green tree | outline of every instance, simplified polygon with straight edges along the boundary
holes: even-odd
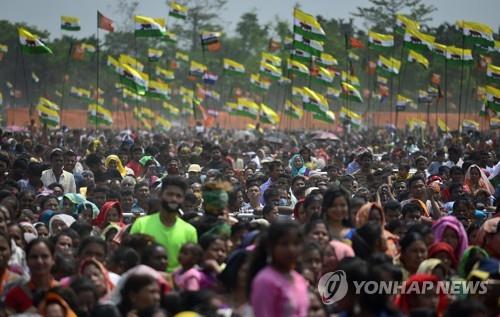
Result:
[[[351,13],[353,16],[361,18],[364,20],[365,27],[372,28],[380,30],[384,30],[389,27],[393,27],[396,20],[396,14],[404,13],[413,19],[422,22],[427,22],[433,19],[429,15],[436,10],[436,6],[423,4],[423,0],[369,0],[372,6],[362,7],[357,7],[357,12]]]
[[[261,27],[259,24],[257,15],[254,11],[245,13],[241,16],[240,20],[237,24],[236,30],[241,40],[242,44],[241,49],[245,52],[252,54],[262,51],[265,47],[267,43],[269,24]]]

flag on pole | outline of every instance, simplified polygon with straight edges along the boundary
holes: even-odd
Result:
[[[38,104],[36,108],[38,112],[40,121],[44,125],[51,127],[57,127],[60,122],[60,117],[59,113],[60,109],[58,105],[51,101],[43,97],[40,97]]]
[[[289,100],[287,99],[285,102],[285,109],[284,111],[285,115],[289,116],[289,117],[297,119],[301,119],[303,115],[303,110],[298,106],[294,104]]]
[[[438,119],[437,124],[440,131],[445,133],[449,132],[449,129],[444,120],[440,119]]]
[[[394,58],[387,58],[382,55],[380,55],[377,64],[377,69],[384,75],[389,76],[398,75],[400,70],[401,62],[398,60]]]
[[[282,60],[281,57],[265,52],[262,52],[262,56],[261,61],[267,63],[268,63],[276,67],[281,67]]]
[[[122,98],[127,101],[136,102],[144,102],[145,100],[145,98],[131,91],[126,88],[122,88]]]
[[[345,124],[351,124],[354,128],[358,128],[361,127],[362,123],[362,116],[355,112],[350,110],[346,107],[342,107],[339,113],[340,117],[344,123]]]
[[[236,75],[240,75],[245,73],[245,66],[233,60],[226,58],[224,58],[223,61],[223,68],[225,72],[226,70],[228,74]]]
[[[487,68],[486,75],[487,76],[489,81],[500,83],[500,66],[496,66],[492,64],[488,64]]]
[[[465,36],[469,43],[476,44],[476,43],[484,47],[494,47],[493,29],[489,26],[485,24],[474,22],[461,20],[456,22],[456,26],[459,31]]]
[[[144,69],[144,65],[136,59],[134,57],[124,54],[120,54],[119,59],[119,63],[128,65],[137,70],[141,73]]]
[[[313,113],[313,119],[321,121],[328,123],[334,123],[335,121],[335,115],[333,111],[329,110],[324,113]]]
[[[389,49],[393,48],[394,44],[394,36],[392,35],[377,33],[369,30],[368,34],[368,38],[369,48],[380,51],[386,51]]]
[[[149,97],[157,99],[168,100],[170,99],[170,87],[165,83],[161,81],[154,81],[152,80],[148,82],[148,83],[146,95]]]
[[[167,81],[171,81],[175,79],[175,75],[174,71],[169,70],[161,68],[162,67],[157,66],[155,69],[155,75]]]
[[[416,104],[414,103],[412,99],[406,97],[400,94],[397,95],[396,110],[399,111],[405,111],[406,107],[409,106],[413,108],[416,108]]]
[[[349,52],[348,55],[348,59],[351,61],[357,62],[360,59],[358,55],[353,52]]]
[[[171,2],[169,6],[170,7],[169,16],[173,16],[172,17],[185,20],[187,17],[188,12],[188,8],[175,2]]]
[[[356,87],[361,87],[360,82],[358,77],[354,75],[352,75],[344,71],[342,71],[341,74],[341,81],[352,85]]]
[[[106,65],[108,66],[116,72],[119,73],[120,71],[120,62],[113,57],[109,55],[107,56]]]
[[[319,66],[318,65],[317,70],[313,76],[313,78],[320,82],[324,84],[329,84],[333,83],[334,77],[335,77],[335,73],[332,71],[326,68]]]
[[[326,37],[325,33],[318,21],[311,15],[304,12],[297,8],[294,8],[294,25],[293,29],[294,33],[299,34],[306,38],[319,41],[324,41]]]
[[[259,120],[261,123],[277,125],[280,121],[280,118],[278,114],[270,107],[264,104],[264,103],[260,103],[260,113]]]
[[[20,43],[22,52],[33,54],[43,54],[47,53],[52,54],[51,48],[48,48],[40,38],[40,37],[31,33],[27,30],[23,28],[18,28],[19,39]]]
[[[303,107],[305,111],[322,114],[326,113],[329,109],[328,101],[323,95],[307,87],[302,88],[304,94],[303,97]]]
[[[298,75],[305,76],[309,76],[310,74],[309,68],[305,65],[297,61],[290,59],[288,61],[288,69],[292,72]]]
[[[427,122],[423,120],[417,119],[408,119],[407,122],[407,124],[409,131],[413,131],[418,128],[423,129],[425,129],[427,125]]]
[[[233,115],[242,116],[250,118],[256,120],[258,116],[260,109],[259,105],[252,100],[247,98],[238,98],[237,102],[237,106],[236,109],[233,109]]]
[[[446,58],[451,65],[461,65],[462,62],[466,65],[472,65],[473,62],[473,58],[471,49],[464,49],[453,46],[448,46],[446,52]]]
[[[110,111],[103,106],[102,105],[98,105],[94,103],[92,103],[88,105],[88,116],[89,124],[105,125],[108,126],[112,124],[113,122],[112,115],[111,111]]]
[[[305,64],[307,64],[311,62],[312,55],[308,52],[304,51],[300,49],[295,48],[293,49],[292,49],[290,53],[290,57],[291,59],[299,62]]]
[[[292,96],[297,97],[299,97],[304,98],[304,97],[306,94],[303,89],[303,88],[296,86],[292,86]]]
[[[164,101],[162,105],[167,115],[173,117],[178,117],[180,113],[180,110],[171,104],[165,101]]]
[[[419,52],[429,52],[433,51],[435,41],[435,37],[421,32],[415,29],[406,29],[404,37],[404,44],[407,48],[415,50]]]
[[[320,56],[314,59],[314,62],[324,67],[337,66],[338,64],[338,62],[336,58],[330,54],[324,53],[323,52]]]
[[[283,76],[281,76],[278,80],[278,84],[281,85],[290,85],[291,83],[291,79],[287,77]]]
[[[426,69],[430,68],[429,67],[429,62],[427,58],[421,54],[413,50],[409,50],[408,57],[408,62],[414,63],[415,62],[419,64],[425,68]]]
[[[190,76],[200,77],[201,78],[207,71],[207,66],[198,62],[191,60],[189,72]]]
[[[473,120],[465,119],[462,122],[462,127],[466,130],[479,130],[479,123]]]
[[[177,43],[177,36],[176,34],[172,32],[166,31],[164,35],[163,40],[165,40],[167,42],[175,44]]]
[[[327,87],[327,89],[326,96],[332,99],[338,99],[340,96],[341,92],[340,90],[333,87]]]
[[[500,89],[497,88],[489,85],[487,86],[486,87],[486,104],[488,108],[496,112],[500,112]]]
[[[75,17],[67,16],[61,16],[61,29],[68,31],[78,31],[81,29],[80,22],[79,18]]]
[[[416,21],[412,20],[407,17],[403,15],[396,15],[396,24],[395,29],[396,33],[403,35],[404,34],[406,30],[411,29],[419,30],[420,28],[420,24]]]
[[[350,37],[349,42],[349,48],[357,48],[361,49],[365,47],[361,40],[358,39],[353,37]]]
[[[260,75],[258,74],[251,74],[250,78],[250,82],[252,85],[258,89],[267,91],[268,90],[269,90],[271,85],[271,81],[264,77],[265,78],[260,78]]]
[[[120,82],[126,86],[132,91],[140,95],[145,95],[148,88],[148,82],[149,78],[148,75],[137,70],[127,64],[121,63],[119,68],[120,78]]]
[[[159,60],[162,56],[164,51],[151,48],[148,48],[148,59],[150,62],[154,62]]]
[[[161,18],[155,18],[143,16],[135,16],[134,20],[135,22],[135,37],[163,37],[166,32],[165,23],[165,19]]]
[[[262,62],[261,61],[259,71],[260,69],[260,73],[266,76],[276,79],[280,79],[282,75],[281,69],[278,68],[268,63]]]
[[[351,100],[355,102],[362,103],[363,101],[362,97],[360,93],[357,88],[350,84],[345,82],[341,82],[342,91],[340,97],[347,100]]]
[[[82,99],[85,100],[92,100],[90,91],[85,89],[72,86],[70,89],[70,95],[76,98]]]
[[[176,60],[186,62],[186,63],[189,62],[189,55],[185,53],[180,51],[176,51],[175,56],[175,58]]]
[[[433,53],[434,57],[437,57],[441,59],[445,59],[447,54],[448,46],[446,45],[435,42],[433,45]]]
[[[0,44],[0,52],[3,53],[7,53],[8,51],[8,46],[3,44]]]
[[[490,120],[490,128],[493,129],[500,129],[500,118],[496,117],[491,117]]]
[[[309,53],[314,56],[318,56],[319,57],[323,51],[323,47],[324,43],[319,41],[308,39],[305,37],[299,34],[294,34],[293,48],[301,50]]]
[[[218,51],[221,47],[220,38],[222,33],[218,32],[202,32],[201,37],[201,39],[202,47],[206,48],[207,51],[212,52]]]
[[[114,32],[114,22],[110,19],[103,15],[98,11],[98,28],[106,30],[110,32]]]

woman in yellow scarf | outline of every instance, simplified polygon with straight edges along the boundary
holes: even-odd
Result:
[[[120,174],[123,177],[127,175],[127,170],[123,165],[120,159],[117,155],[110,155],[106,157],[105,162],[105,168],[108,170],[117,169]]]

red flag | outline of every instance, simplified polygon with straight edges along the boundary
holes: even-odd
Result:
[[[350,44],[351,48],[363,48],[365,47],[363,43],[360,40],[353,37],[350,37]]]
[[[73,49],[72,58],[76,60],[84,60],[85,56],[85,50],[81,44],[82,43],[79,43],[75,45]]]
[[[114,32],[114,30],[113,21],[103,15],[98,11],[98,28],[106,30],[110,32]]]

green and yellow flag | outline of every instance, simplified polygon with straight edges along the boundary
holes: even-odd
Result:
[[[57,127],[60,122],[60,117],[59,113],[60,109],[58,105],[51,101],[43,97],[40,97],[38,104],[36,108],[38,112],[40,121],[44,125],[51,127]]]
[[[161,18],[155,18],[143,16],[135,16],[135,37],[161,37],[165,36],[166,32],[165,23],[165,19]]]
[[[409,50],[408,57],[408,62],[415,63],[417,63],[424,67],[426,69],[430,68],[429,67],[429,62],[427,58],[421,54],[413,50]]]
[[[352,85],[356,87],[360,87],[360,81],[358,77],[347,72],[343,71],[341,73],[341,81]]]
[[[223,61],[223,70],[229,74],[238,75],[244,74],[245,72],[245,66],[233,60],[226,58],[224,58]]]
[[[302,88],[304,94],[303,97],[303,106],[304,110],[315,113],[322,114],[326,113],[329,109],[328,101],[323,95],[307,87]]]
[[[0,44],[0,53],[7,53],[8,51],[8,46],[3,44]]]
[[[318,57],[314,59],[314,62],[324,67],[335,66],[339,65],[338,64],[338,62],[336,58],[330,54],[324,53],[322,53],[318,59]]]
[[[93,103],[88,105],[88,116],[89,124],[105,125],[108,126],[112,124],[113,122],[112,115],[111,111],[107,109],[104,106]]]
[[[396,24],[395,29],[396,33],[400,34],[401,35],[405,34],[405,31],[409,29],[413,29],[418,30],[420,29],[420,24],[416,21],[412,20],[409,18],[403,15],[396,15]]]
[[[335,115],[333,111],[329,110],[324,113],[314,113],[313,115],[313,119],[321,121],[328,123],[334,123],[335,121]]]
[[[169,16],[173,16],[172,17],[185,20],[187,17],[188,12],[188,8],[175,2],[171,2],[169,6],[170,7]]]
[[[327,87],[327,89],[326,96],[332,99],[338,99],[340,96],[341,92],[340,90],[333,87]]]
[[[120,66],[120,82],[132,91],[140,95],[145,95],[148,88],[148,83],[149,77],[148,75],[137,70],[127,64],[121,63]]]
[[[292,86],[292,96],[295,97],[299,97],[304,98],[305,94],[306,95],[303,89],[303,88],[296,86]]]
[[[177,117],[179,116],[180,112],[180,110],[171,104],[167,102],[163,102],[162,106],[168,116]]]
[[[455,65],[461,65],[461,63],[464,63],[465,65],[469,65],[473,64],[473,58],[471,49],[464,49],[453,46],[448,46],[446,52],[446,58],[450,64]]]
[[[70,16],[61,16],[61,28],[62,30],[71,31],[78,31],[81,29],[80,22],[79,18]]]
[[[318,66],[316,71],[313,76],[313,78],[321,83],[326,84],[330,84],[333,82],[335,75],[334,71],[328,69],[320,66]]]
[[[342,90],[340,96],[343,99],[350,100],[355,102],[362,103],[363,101],[361,94],[356,87],[348,83],[344,82],[341,83]]]
[[[272,124],[274,125],[279,123],[280,122],[280,118],[278,114],[270,107],[266,105],[262,102],[260,105],[260,114],[259,121],[262,123],[268,124]]]
[[[324,43],[316,40],[309,39],[299,34],[294,34],[293,48],[301,50],[307,52],[312,55],[314,56],[318,56],[319,57],[323,51],[323,47]]]
[[[237,116],[241,116],[250,118],[256,120],[259,114],[260,108],[260,106],[252,100],[247,98],[238,98],[235,109],[232,109],[231,114]]]
[[[282,75],[281,69],[271,64],[263,62],[260,63],[260,67],[259,69],[261,74],[276,79],[280,79]]]
[[[357,128],[361,127],[362,123],[362,116],[355,112],[350,110],[345,107],[342,107],[339,113],[340,117],[344,123],[350,124],[354,127]]]
[[[297,119],[301,119],[303,115],[303,111],[302,108],[294,104],[289,100],[286,100],[285,105],[285,109],[284,111],[285,115],[289,116],[289,117]]]
[[[141,73],[144,69],[144,65],[136,59],[134,57],[124,54],[120,54],[119,59],[118,58],[119,63],[128,65],[129,66],[130,66]]]
[[[500,83],[500,66],[496,66],[492,64],[488,64],[486,74],[488,78],[489,81],[494,82]]]
[[[186,63],[189,62],[189,55],[185,53],[180,51],[176,51],[175,58],[176,60],[186,62]]]
[[[170,89],[169,85],[161,81],[154,81],[152,80],[148,83],[146,95],[149,97],[159,99],[166,100],[170,99]]]
[[[265,52],[262,52],[262,58],[261,60],[262,62],[270,64],[276,67],[281,67],[282,60],[281,57]]]
[[[380,51],[387,51],[388,49],[392,49],[394,45],[394,37],[393,35],[377,33],[369,30],[368,35],[368,44],[369,48]]]
[[[175,75],[174,71],[169,70],[161,68],[162,67],[157,66],[155,69],[155,75],[161,78],[166,81],[172,81],[175,79]]]
[[[386,56],[380,55],[377,64],[377,68],[382,74],[383,75],[389,76],[398,75],[401,66],[401,62],[393,57],[389,58],[384,57]]]
[[[404,36],[404,44],[406,48],[412,49],[419,52],[431,52],[434,47],[435,37],[421,32],[415,29],[406,29]]]
[[[154,62],[159,60],[162,56],[164,51],[151,48],[148,48],[148,59],[150,62]]]
[[[489,85],[487,86],[486,87],[486,104],[488,108],[496,112],[500,112],[500,89],[497,88]]]
[[[48,48],[40,38],[40,37],[31,33],[27,30],[23,28],[18,29],[19,38],[21,49],[24,53],[35,54],[43,54],[47,53],[52,54],[51,48]]]
[[[70,89],[70,95],[76,98],[82,99],[85,100],[92,100],[92,98],[90,90],[85,90],[87,89],[80,88],[73,86]]]
[[[295,60],[289,59],[288,60],[288,70],[298,75],[305,76],[309,76],[310,72],[308,67],[302,63],[299,62]]]
[[[125,88],[122,88],[122,98],[127,101],[134,102],[144,102],[145,100],[145,98]]]
[[[198,77],[202,77],[207,71],[207,66],[201,63],[191,60],[190,65],[189,74],[192,76]]]
[[[485,24],[469,21],[460,20],[456,22],[456,26],[459,31],[461,31],[464,36],[466,36],[466,39],[469,43],[476,44],[476,43],[484,47],[494,47],[493,29],[489,26]]]
[[[255,87],[258,89],[267,91],[268,90],[269,90],[271,85],[271,81],[264,77],[262,79],[259,74],[251,74],[250,79],[250,83]]]
[[[169,130],[172,126],[172,124],[168,119],[164,118],[160,115],[156,115],[155,118],[155,123],[157,127],[164,131]]]
[[[309,39],[321,41],[324,41],[326,37],[325,33],[318,21],[311,15],[304,12],[297,8],[294,8],[294,24],[293,29],[294,33],[302,36]]]
[[[415,108],[417,107],[413,100],[404,96],[400,94],[397,95],[396,110],[399,111],[405,111],[406,107],[409,106],[413,108]]]

